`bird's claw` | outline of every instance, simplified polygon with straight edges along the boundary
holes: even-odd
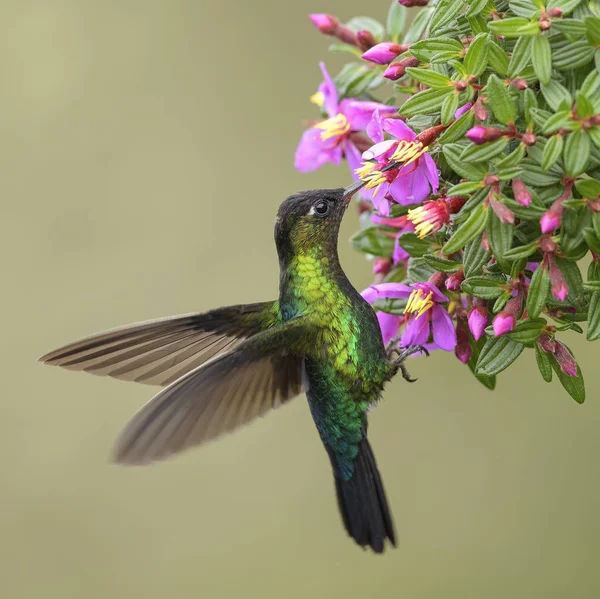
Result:
[[[399,351],[396,345],[400,339],[395,338],[390,341],[386,349],[389,358],[395,353],[397,354],[397,358],[394,359],[393,363],[401,372],[404,379],[409,382],[415,382],[417,378],[412,378],[408,372],[404,363],[407,357],[413,354],[420,352],[424,353],[428,358],[430,354],[428,350],[424,347],[420,345],[413,345],[406,347],[403,351]]]

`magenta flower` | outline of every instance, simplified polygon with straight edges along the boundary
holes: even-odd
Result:
[[[418,282],[409,286],[401,283],[386,283],[371,286],[361,294],[370,304],[380,298],[404,298],[408,300],[403,316],[388,315],[382,319],[378,316],[385,343],[395,336],[393,330],[397,330],[404,321],[405,327],[401,340],[401,346],[406,347],[413,345],[423,345],[427,347],[431,335],[433,339],[433,347],[449,351],[453,350],[456,345],[456,333],[451,319],[446,309],[438,304],[448,302],[448,298],[434,285],[428,282]]]
[[[560,227],[562,219],[562,214],[554,211],[551,209],[541,217],[540,222],[542,233],[550,233]]]
[[[332,15],[319,13],[320,14],[310,14],[309,17],[312,22],[315,26],[320,31],[325,34],[330,34],[334,33],[336,28],[338,24],[338,20]]]
[[[315,170],[329,162],[339,165],[344,155],[356,180],[354,172],[360,166],[361,156],[360,152],[350,138],[351,132],[365,129],[371,120],[374,111],[380,110],[387,114],[396,112],[396,108],[373,102],[365,102],[349,99],[345,99],[339,102],[336,88],[323,63],[319,64],[325,79],[314,96],[312,100],[324,109],[329,118],[318,123],[304,132],[296,151],[295,160],[295,168],[302,172]]]
[[[460,107],[455,111],[454,118],[457,119],[459,118],[471,109],[473,105],[471,102],[469,102]]]
[[[395,58],[405,51],[406,51],[406,47],[392,42],[384,42],[375,45],[361,55],[363,59],[382,65],[388,64]]]
[[[439,178],[437,167],[430,155],[426,153],[427,147],[417,140],[417,136],[402,120],[383,117],[379,110],[375,110],[371,121],[367,127],[367,132],[375,144],[361,155],[364,161],[376,160],[375,164],[364,162],[362,167],[356,171],[360,178],[367,181],[366,191],[372,189],[372,202],[382,216],[389,215],[391,202],[407,205],[422,203],[430,194],[438,192]],[[384,172],[380,170],[393,161],[403,163],[401,167]],[[385,132],[396,138],[384,140]]]
[[[504,133],[500,129],[493,127],[476,126],[467,131],[465,136],[476,145],[480,145],[492,141],[499,139]]]

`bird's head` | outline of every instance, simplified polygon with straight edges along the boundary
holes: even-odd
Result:
[[[285,259],[292,255],[316,250],[335,251],[340,224],[352,196],[365,184],[361,181],[347,188],[310,190],[297,193],[287,198],[279,207],[275,228],[275,239],[280,258]]]

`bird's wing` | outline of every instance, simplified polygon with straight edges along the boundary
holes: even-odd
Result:
[[[43,356],[39,361],[52,365],[148,384],[165,386],[210,360],[231,351],[249,337],[268,329],[279,321],[278,305],[275,301],[221,308],[205,313],[189,314],[138,323],[89,337],[62,347]]]
[[[234,351],[190,372],[159,393],[136,414],[121,433],[114,451],[114,459],[117,463],[140,465],[163,459],[237,428],[285,403],[303,391],[302,379],[303,358],[290,349],[301,338],[303,343],[312,336],[313,328],[305,318],[300,317],[255,335],[244,342]]]

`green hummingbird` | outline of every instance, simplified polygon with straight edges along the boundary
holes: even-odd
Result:
[[[340,223],[352,196],[365,182],[358,182],[347,188],[303,191],[287,198],[279,208],[275,226],[275,239],[280,265],[280,293],[277,301],[224,307],[207,312],[171,317],[131,325],[71,343],[40,358],[46,364],[166,387],[136,413],[117,440],[113,455],[116,463],[140,465],[163,459],[237,428],[306,392],[311,413],[332,465],[339,508],[347,533],[361,546],[382,554],[386,538],[395,546],[395,532],[383,485],[367,435],[367,411],[379,398],[384,386],[400,369],[405,379],[411,380],[403,363],[407,355],[424,349],[416,345],[399,352],[396,341],[384,347],[375,312],[350,283],[339,263],[337,245]]]

